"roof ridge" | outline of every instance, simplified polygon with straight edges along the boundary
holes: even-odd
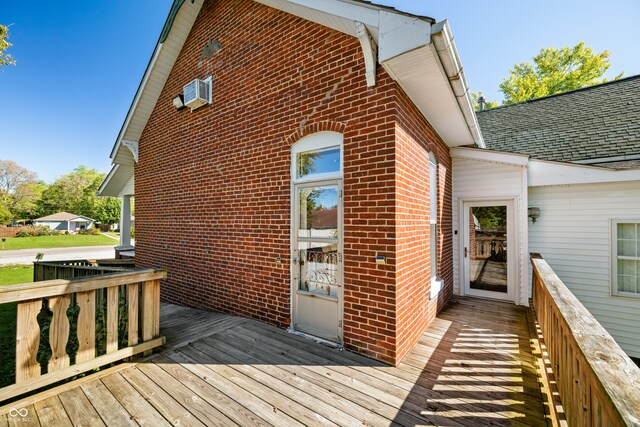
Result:
[[[550,98],[560,97],[566,95],[573,94],[573,93],[595,89],[605,86],[640,78],[640,74],[629,76],[618,79],[600,83],[594,85],[586,86],[568,91],[531,99],[512,104],[502,105],[492,108],[481,110],[476,112],[476,114],[484,113],[497,110],[520,105],[532,103],[539,101],[546,100]]]

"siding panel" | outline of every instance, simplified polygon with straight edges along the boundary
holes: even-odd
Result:
[[[529,205],[539,207],[542,213],[537,222],[529,225],[529,251],[540,253],[569,288],[584,305],[611,334],[625,351],[632,357],[640,357],[640,298],[611,296],[610,219],[640,219],[640,186],[637,182],[553,187],[538,187],[529,189]]]

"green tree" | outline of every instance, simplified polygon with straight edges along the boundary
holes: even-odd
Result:
[[[11,65],[15,65],[15,61],[11,55],[4,52],[13,45],[8,41],[9,35],[8,26],[0,24],[0,72],[4,66]]]
[[[92,218],[102,224],[114,224],[119,222],[120,216],[120,201],[118,198],[110,197],[99,197],[97,200],[95,210]]]
[[[39,211],[41,215],[45,215],[63,211],[94,218],[97,206],[99,202],[96,194],[105,176],[93,169],[89,169],[85,166],[80,166],[72,172],[59,178],[45,190],[39,203]]]
[[[517,64],[509,71],[510,75],[500,85],[500,90],[504,96],[504,104],[510,104],[581,88],[608,81],[602,77],[610,67],[609,57],[610,53],[606,50],[599,54],[595,53],[591,47],[586,46],[583,41],[572,47],[557,48],[544,48],[533,59],[533,63],[523,63]],[[614,78],[616,79],[622,78],[622,73]]]
[[[1,204],[0,205],[0,226],[8,224],[13,218],[13,216],[9,209],[5,206]]]
[[[36,183],[36,174],[10,160],[0,160],[0,205],[6,210],[10,212],[13,218],[19,217],[18,213],[26,207],[35,202],[38,196],[35,192],[34,184]]]

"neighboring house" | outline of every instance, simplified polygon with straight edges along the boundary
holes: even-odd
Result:
[[[640,358],[640,102],[640,75],[562,94],[479,112],[478,117],[487,148],[519,154],[510,155],[485,151],[462,150],[454,161],[454,185],[460,175],[483,175],[492,177],[498,187],[511,187],[515,195],[520,184],[527,187],[528,207],[539,208],[539,218],[528,224],[528,251],[542,255],[562,280],[631,357]],[[482,160],[465,158],[477,155],[482,155]],[[502,162],[487,167],[485,162]],[[475,166],[475,172],[470,171],[471,164]],[[526,169],[527,174],[517,172]]]
[[[50,228],[51,230],[75,232],[78,231],[91,228],[94,226],[95,220],[84,216],[81,216],[65,212],[61,212],[50,215],[33,220],[34,225],[39,226],[44,226]]]
[[[99,191],[100,195],[123,197],[120,251],[130,250],[130,199],[136,197],[136,265],[143,267],[161,267],[171,272],[161,288],[166,301],[251,317],[320,339],[392,364],[400,362],[453,293],[501,299],[528,306],[529,295],[528,188],[541,186],[555,175],[574,177],[568,183],[637,179],[637,173],[533,160],[528,155],[486,150],[448,24],[358,0],[303,1],[293,0],[175,0],[149,65],[110,156],[114,166]],[[542,206],[537,226],[551,216]]]

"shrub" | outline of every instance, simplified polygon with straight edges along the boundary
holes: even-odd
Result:
[[[57,235],[60,233],[56,230],[52,230],[45,226],[29,226],[25,227],[16,233],[15,237],[29,237],[46,236]]]
[[[99,235],[101,234],[100,230],[96,227],[92,227],[92,228],[80,230],[79,229],[78,234],[83,235]]]

